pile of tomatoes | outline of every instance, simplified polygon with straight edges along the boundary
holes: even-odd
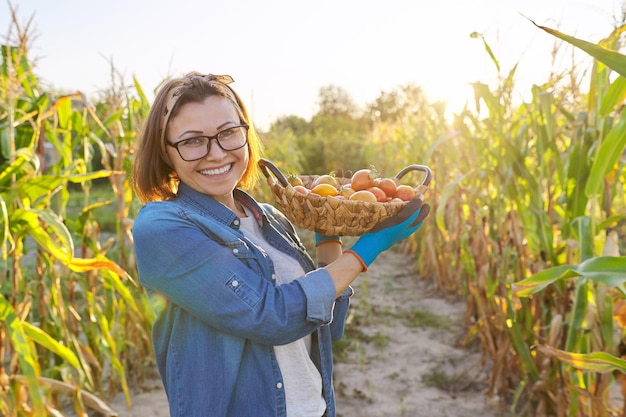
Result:
[[[292,175],[287,179],[296,191],[306,195],[310,193],[325,197],[334,197],[339,199],[372,202],[405,202],[413,199],[416,195],[416,189],[407,184],[400,184],[396,178],[381,177],[375,168],[358,170],[350,177],[349,182],[343,184],[338,180],[336,175],[330,174],[325,174],[317,177],[307,188],[300,177]]]

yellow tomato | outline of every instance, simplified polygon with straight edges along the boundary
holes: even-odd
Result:
[[[327,184],[331,185],[336,188],[339,186],[337,179],[333,175],[327,174],[325,174],[318,177],[314,180],[312,184],[312,188],[313,188],[318,185],[323,184]]]
[[[336,196],[338,195],[338,191],[336,187],[330,184],[322,183],[315,186],[311,189],[311,193],[319,195],[324,197],[331,196]]]

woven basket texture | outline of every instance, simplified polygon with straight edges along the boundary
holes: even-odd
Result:
[[[283,187],[275,177],[268,177],[267,181],[278,207],[293,224],[300,228],[313,231],[327,235],[348,236],[359,236],[368,231],[377,224],[387,218],[398,214],[407,203],[396,202],[378,203],[350,200],[344,200],[333,197],[324,197],[310,193],[306,195],[298,192],[290,185]],[[305,187],[309,188],[311,184],[318,176],[314,175],[302,175],[301,178]],[[348,178],[337,177],[338,182],[343,185],[350,182]],[[418,186],[418,191],[423,197],[426,187]]]

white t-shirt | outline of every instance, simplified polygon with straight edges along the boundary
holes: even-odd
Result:
[[[285,390],[287,417],[319,417],[323,415],[326,409],[325,401],[322,395],[322,382],[320,373],[310,358],[311,340],[310,335],[286,345],[273,346],[283,378],[283,385]],[[246,211],[248,218],[241,218],[241,229],[246,237],[257,246],[266,252],[273,262],[276,270],[278,285],[287,283],[299,276],[304,275],[304,271],[296,259],[288,256],[268,244],[262,235],[259,225],[251,214]]]

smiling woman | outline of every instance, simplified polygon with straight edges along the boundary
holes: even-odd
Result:
[[[257,202],[243,189],[254,187],[259,167],[261,145],[246,108],[239,96],[230,86],[231,77],[190,73],[183,77],[167,81],[159,91],[147,118],[136,152],[133,173],[134,188],[145,205],[136,215],[133,230],[137,267],[141,283],[151,294],[158,294],[167,300],[154,324],[152,335],[157,365],[169,402],[169,412],[172,417],[195,415],[281,417],[332,417],[336,416],[332,378],[332,341],[341,338],[352,291],[350,285],[380,254],[418,230],[430,209],[419,199],[414,199],[376,231],[364,234],[345,252],[338,236],[315,235],[317,267],[287,218],[271,205]],[[331,184],[320,184],[336,190]]]

